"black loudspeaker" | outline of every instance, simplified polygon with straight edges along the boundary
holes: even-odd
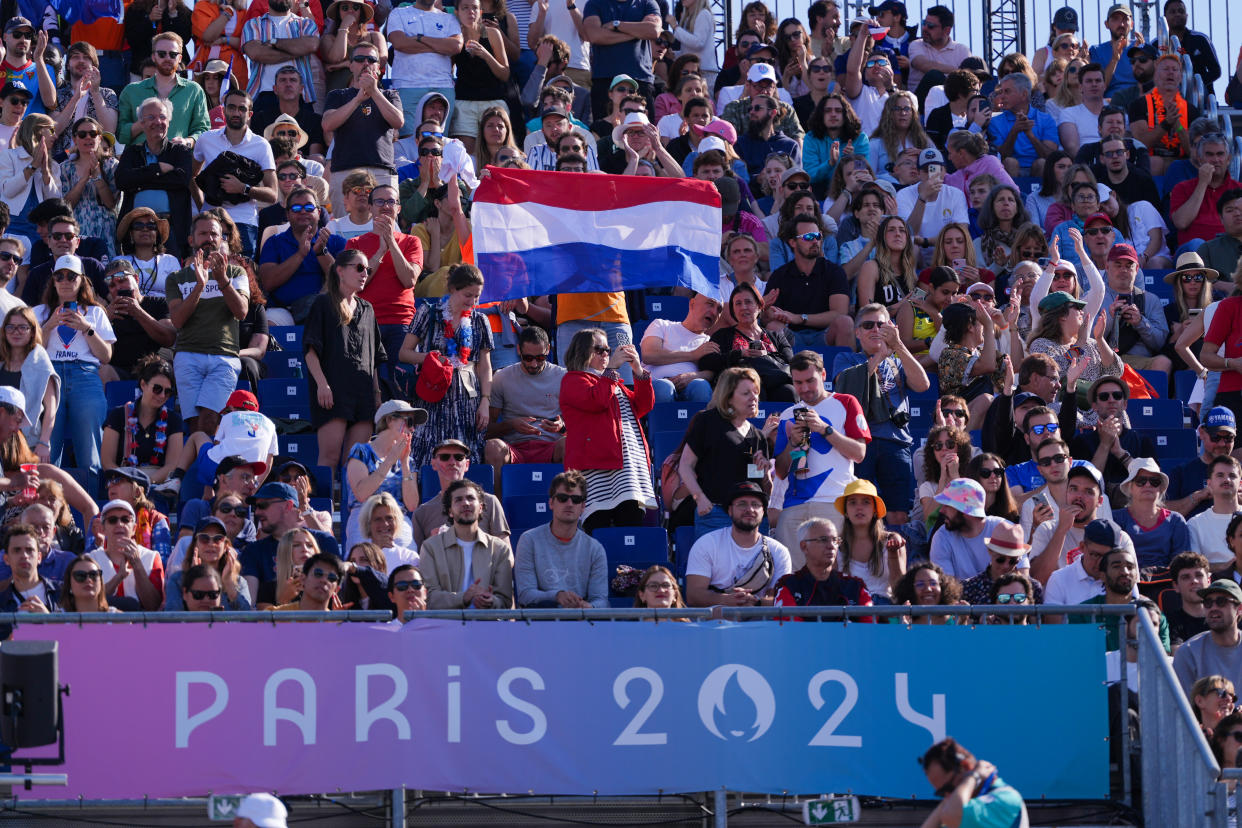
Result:
[[[0,739],[11,749],[34,747],[57,743],[58,739],[58,654],[56,641],[6,641],[0,647]]]

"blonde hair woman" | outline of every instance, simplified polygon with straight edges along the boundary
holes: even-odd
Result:
[[[668,14],[665,19],[669,31],[675,40],[680,42],[681,48],[679,55],[693,54],[699,56],[700,72],[710,89],[714,88],[719,69],[716,50],[715,31],[716,23],[710,0],[691,0],[683,4],[680,17]]]
[[[51,159],[51,151],[55,138],[55,122],[47,115],[36,113],[26,115],[15,131],[13,148],[0,150],[0,198],[9,209],[10,219],[8,234],[38,239],[36,226],[29,221],[28,214],[33,207],[47,199],[61,196],[60,177],[60,165]]]

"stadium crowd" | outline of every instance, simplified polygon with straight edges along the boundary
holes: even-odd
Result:
[[[6,8],[0,83],[0,441],[4,606],[9,611],[530,607],[1143,603],[1205,721],[1242,681],[1242,521],[1236,419],[1242,400],[1242,183],[1222,123],[1187,99],[1187,66],[1211,85],[1227,70],[1178,0],[1161,7],[1177,49],[1137,37],[1129,5],[1111,5],[1096,43],[1069,7],[1057,10],[1045,45],[989,65],[953,39],[954,11],[938,4],[913,20],[904,2],[886,0],[852,21],[834,0],[814,0],[803,17],[777,21],[761,1],[748,3],[720,58],[708,0],[460,0],[454,5],[333,0],[132,0],[121,19],[68,24],[50,8],[35,22]],[[479,304],[488,274],[471,264],[471,199],[490,168],[698,179],[713,184],[723,202],[718,291],[670,289],[534,296]],[[1111,673],[1133,661],[1112,631]],[[1242,54],[1226,97],[1242,103]]]

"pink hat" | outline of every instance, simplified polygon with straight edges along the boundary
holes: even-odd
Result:
[[[715,118],[710,122],[703,126],[694,125],[694,128],[700,133],[704,135],[716,135],[731,145],[735,144],[738,136],[735,127],[729,122],[723,119]]]
[[[951,481],[941,493],[935,496],[934,501],[941,505],[951,507],[970,517],[982,518],[986,517],[985,508],[985,493],[980,483],[968,478],[958,478]]]
[[[984,542],[986,547],[995,553],[1012,557],[1020,557],[1029,551],[1030,546],[1024,542],[1024,533],[1020,526],[1007,521],[1002,521],[993,527],[991,535]]]

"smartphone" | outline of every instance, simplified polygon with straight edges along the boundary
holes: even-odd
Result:
[[[795,420],[801,420],[805,418],[809,413],[809,408],[801,407],[794,409],[793,415]]]
[[[952,260],[953,267],[959,269],[967,265],[967,261],[961,258]]]
[[[65,310],[77,312],[78,308],[78,302],[74,301],[64,303]]]
[[[1050,498],[1046,492],[1041,492],[1033,497],[1033,501],[1035,502],[1036,506],[1043,505],[1051,508]]]
[[[749,342],[749,348],[757,350],[763,350],[764,346],[761,340],[753,340]]]
[[[1130,305],[1134,305],[1134,298],[1132,294],[1125,294],[1123,295],[1119,295],[1119,298],[1123,300],[1125,304]]]
[[[118,296],[125,297],[133,297],[133,289],[129,288],[118,289]]]
[[[1038,265],[1042,268],[1046,268],[1051,262],[1050,257],[1042,257],[1037,260]]]
[[[1187,313],[1191,316],[1199,316],[1202,312],[1202,308],[1190,308]]]

